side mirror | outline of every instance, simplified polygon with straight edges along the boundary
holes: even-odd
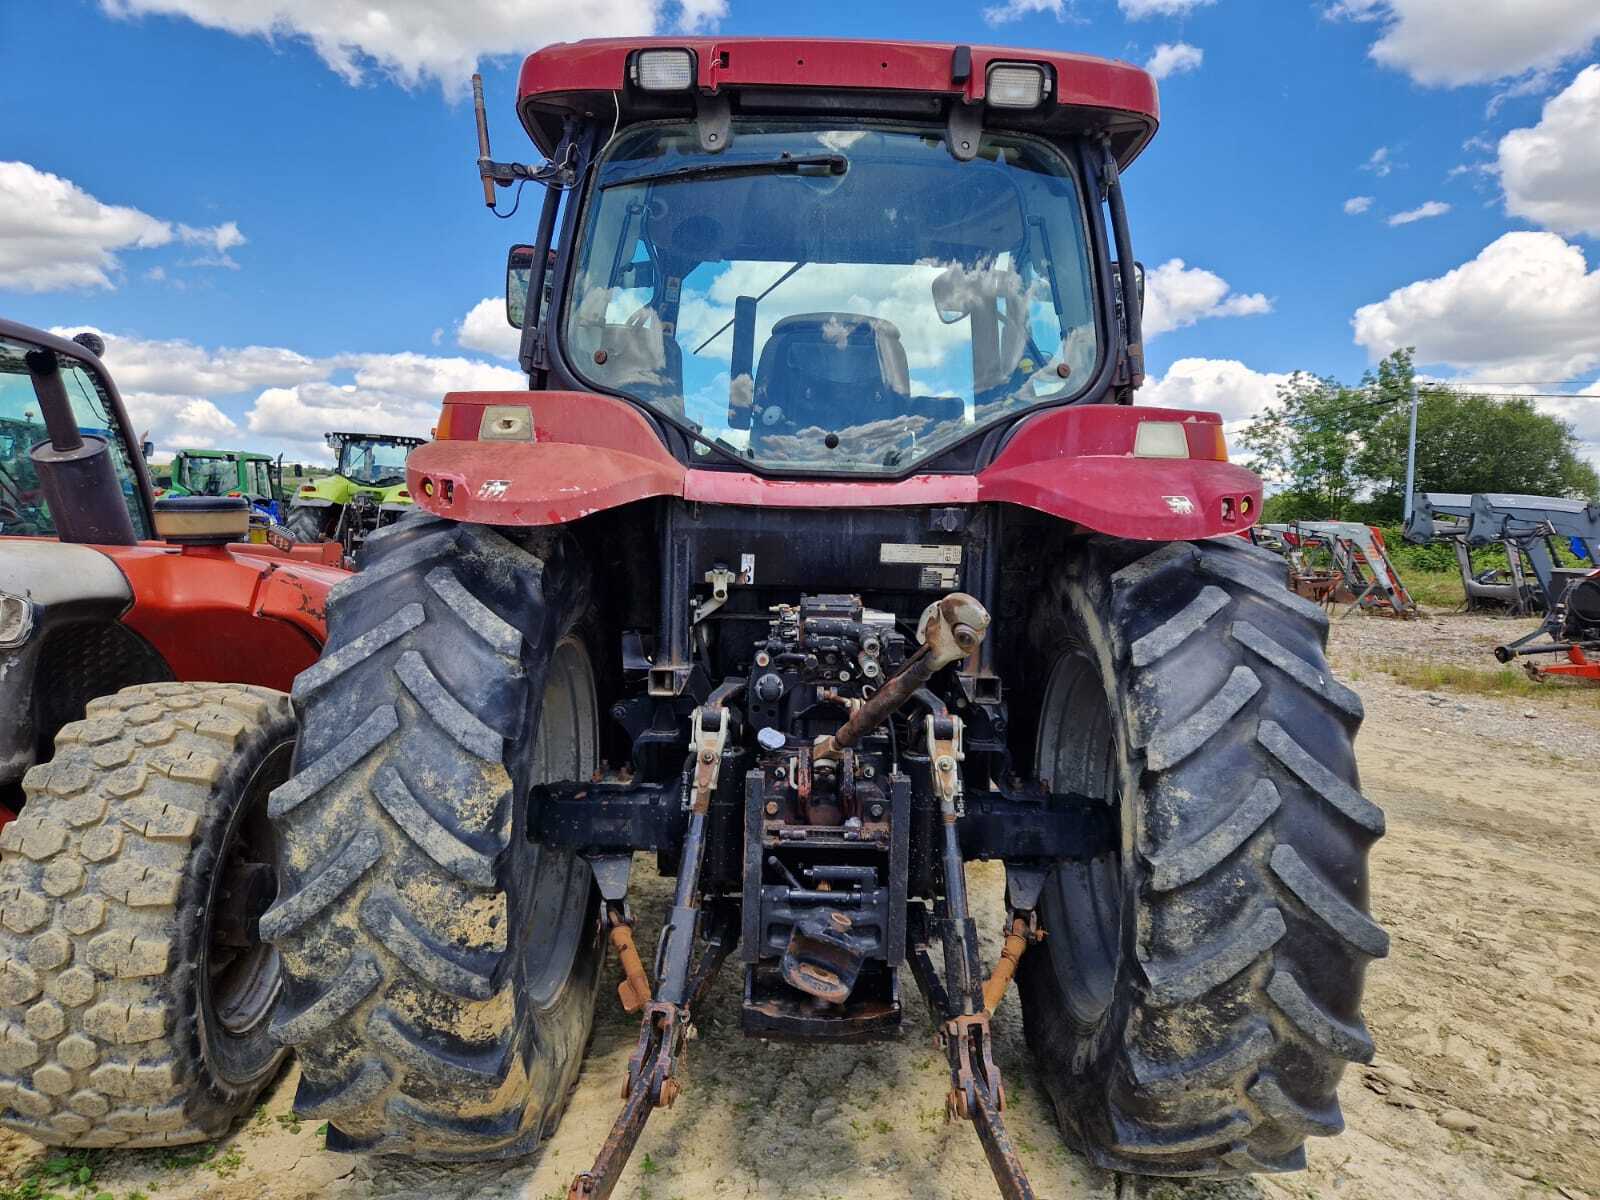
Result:
[[[301,463],[297,462],[293,464],[293,473],[296,478],[303,476],[303,468]]]
[[[514,328],[521,329],[525,323],[528,290],[536,252],[536,247],[518,244],[511,247],[508,255],[506,271],[506,315],[508,323]]]
[[[148,460],[153,455],[155,448],[153,441],[149,440],[144,440],[141,447],[143,456]]]

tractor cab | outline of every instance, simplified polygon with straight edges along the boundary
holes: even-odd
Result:
[[[152,526],[143,456],[120,413],[104,374],[98,369],[93,346],[84,342],[72,343],[80,358],[55,353],[50,347],[23,337],[19,328],[15,334],[0,332],[0,535],[55,537],[59,532],[36,461],[40,450],[50,455],[52,439],[63,447],[75,441],[89,449],[110,468],[107,478],[114,483],[105,506],[111,522],[126,521],[135,537],[150,538]],[[61,429],[52,428],[34,385],[35,374],[59,382],[66,406],[56,419]]]
[[[515,247],[508,265],[508,318],[535,327],[523,336],[524,363],[535,383],[620,396],[644,411],[678,456],[695,465],[779,475],[902,476],[914,470],[971,470],[996,451],[1006,427],[1037,411],[1085,401],[1128,400],[1142,373],[1138,305],[1119,302],[1140,289],[1123,222],[1117,174],[1154,134],[1157,106],[1150,79],[1134,68],[1071,55],[865,43],[797,44],[756,39],[676,45],[590,42],[582,56],[560,47],[530,55],[520,77],[521,119],[557,172],[583,173],[590,181],[580,202],[549,190],[539,245]],[[547,300],[526,314],[530,285]]]
[[[353,556],[371,532],[394,521],[413,506],[405,477],[407,459],[424,440],[408,436],[335,431],[324,436],[335,457],[335,473],[301,484],[291,500],[286,525],[295,539],[306,542],[329,541],[341,543],[347,556]]]
[[[184,449],[175,455],[170,468],[170,481],[167,490],[176,495],[245,497],[257,513],[276,524],[282,521],[281,460],[277,461],[266,455],[244,451]]]

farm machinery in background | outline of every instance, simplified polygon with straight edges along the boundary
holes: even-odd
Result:
[[[287,494],[284,489],[282,455],[275,459],[267,455],[248,451],[183,449],[177,452],[167,470],[164,486],[158,485],[155,490],[156,497],[184,495],[244,497],[250,504],[250,541],[261,544],[276,536],[278,541],[293,540],[293,536],[284,526],[287,509]],[[302,467],[294,464],[294,476],[301,476]]]
[[[1015,975],[1032,1066],[1066,1138],[1101,1166],[1138,1174],[1198,1176],[1303,1169],[1306,1138],[1338,1133],[1340,1075],[1374,1050],[1359,1010],[1365,972],[1389,941],[1368,912],[1367,859],[1385,818],[1359,791],[1353,744],[1362,704],[1327,668],[1327,613],[1286,589],[1284,561],[1238,537],[1260,514],[1261,481],[1228,459],[1219,415],[1132,404],[1144,376],[1140,287],[1121,180],[1157,127],[1156,83],[1139,68],[1081,55],[946,44],[722,37],[553,44],[523,62],[516,110],[543,159],[534,165],[493,161],[480,103],[478,174],[491,207],[499,184],[547,184],[530,246],[511,253],[507,281],[519,308],[526,389],[446,395],[433,441],[411,454],[405,479],[420,511],[369,533],[358,573],[331,598],[327,649],[293,688],[301,729],[292,776],[272,794],[280,887],[259,928],[279,951],[287,980],[273,1030],[300,1058],[296,1111],[328,1124],[331,1149],[463,1161],[532,1153],[555,1128],[581,1068],[608,943],[625,968],[619,999],[641,1019],[616,1124],[569,1197],[605,1200],[656,1108],[687,1100],[681,1065],[723,963],[743,976],[721,1027],[768,1039],[835,1045],[902,1037],[913,984],[934,1018],[953,1118],[971,1122],[1006,1198],[1034,1196],[1008,1127],[990,1020]],[[650,971],[637,951],[629,873],[641,850],[677,881]],[[1007,907],[998,964],[985,971],[964,866],[975,858],[1004,862]]]
[[[1543,656],[1565,656],[1566,662],[1525,662],[1525,667],[1535,678],[1546,675],[1600,680],[1600,569],[1600,505],[1571,498],[1494,494],[1417,493],[1405,533],[1406,539],[1423,545],[1447,540],[1454,544],[1470,602],[1498,601],[1515,613],[1543,612],[1545,621],[1530,634],[1495,648],[1495,657],[1503,663]],[[1487,580],[1473,571],[1469,552],[1498,544],[1504,548],[1510,568],[1507,582]],[[1561,567],[1562,547],[1590,566]]]
[[[1261,526],[1256,540],[1275,534],[1278,544],[1269,547],[1286,556],[1290,564],[1290,587],[1302,596],[1330,607],[1341,603],[1361,610],[1406,618],[1416,617],[1418,609],[1389,557],[1381,532],[1377,528],[1353,522],[1304,521]]]
[[[257,920],[274,898],[276,848],[267,823],[267,796],[288,774],[296,726],[286,690],[322,649],[327,594],[349,574],[336,566],[338,547],[244,545],[250,508],[244,496],[153,496],[146,464],[93,334],[69,340],[0,320],[0,825],[0,1122],[46,1144],[97,1147],[167,1146],[219,1137],[274,1076],[285,1054],[270,1038],[269,1018],[282,988],[278,956],[261,940]]]
[[[347,557],[353,559],[368,537],[414,507],[405,479],[406,461],[413,450],[424,443],[424,439],[406,436],[330,431],[324,438],[336,457],[335,473],[299,485],[290,502],[285,527],[298,542],[332,541],[341,544]]]

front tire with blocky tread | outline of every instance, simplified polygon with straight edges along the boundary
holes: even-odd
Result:
[[[330,1125],[330,1145],[439,1160],[504,1157],[525,1153],[555,1126],[577,1074],[592,1017],[600,947],[590,868],[576,856],[545,851],[526,836],[528,787],[543,777],[587,778],[598,762],[593,675],[581,642],[571,632],[587,601],[583,564],[555,537],[533,551],[486,527],[456,524],[418,512],[368,537],[359,572],[330,595],[329,637],[323,656],[293,686],[303,733],[292,778],[272,797],[272,819],[285,850],[278,902],[261,924],[282,953],[289,985],[274,1033],[298,1052],[303,1073],[295,1110]]]
[[[1061,867],[1046,886],[1041,913],[1051,934],[1018,973],[1027,1036],[1067,1137],[1101,1167],[1151,1175],[1224,1175],[1303,1168],[1305,1138],[1336,1134],[1344,1127],[1335,1090],[1348,1061],[1369,1061],[1374,1048],[1359,1011],[1366,963],[1387,953],[1388,937],[1368,914],[1367,853],[1384,829],[1383,812],[1360,795],[1352,744],[1363,713],[1359,697],[1333,679],[1324,657],[1327,616],[1288,590],[1283,560],[1236,538],[1156,546],[1096,537],[1073,545],[1033,620],[1031,646],[1079,691],[1051,718],[1049,698],[1042,704],[1040,770],[1060,790],[1081,790],[1119,804],[1123,837],[1114,864]]]
[[[263,687],[157,682],[90,701],[84,718],[57,733],[55,758],[27,772],[25,809],[0,835],[0,1122],[40,1141],[59,1146],[127,1148],[191,1143],[221,1136],[275,1074],[285,1054],[269,1040],[264,1013],[258,1031],[234,1035],[219,1028],[202,995],[218,859],[242,803],[265,796],[286,775],[295,731],[289,697]]]

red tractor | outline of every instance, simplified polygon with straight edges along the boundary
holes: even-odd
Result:
[[[202,1141],[222,1133],[274,1075],[285,1054],[269,1037],[269,1018],[281,987],[277,955],[261,940],[256,922],[276,893],[275,850],[266,816],[267,795],[288,776],[295,722],[285,689],[322,650],[326,594],[347,572],[322,562],[323,549],[244,545],[250,508],[245,498],[152,498],[146,466],[117,389],[98,358],[99,347],[0,320],[0,826],[0,1122],[50,1145],[135,1147]]]
[[[587,1041],[603,947],[619,949],[624,1004],[643,1013],[621,1116],[573,1198],[608,1196],[652,1109],[674,1102],[687,1033],[725,959],[741,964],[743,1032],[764,1038],[854,1043],[900,1035],[905,967],[928,1001],[949,1063],[951,1112],[974,1122],[1004,1195],[1033,1194],[1004,1122],[988,1017],[1015,969],[1029,1045],[1067,1140],[1101,1166],[1142,1174],[1213,1175],[1301,1168],[1304,1139],[1342,1128],[1336,1088],[1346,1064],[1373,1054],[1359,1006],[1366,966],[1388,942],[1368,912],[1367,857],[1384,817],[1359,791],[1352,743],[1363,708],[1327,669],[1325,614],[1286,589],[1284,561],[1237,536],[1258,518],[1261,483],[1228,460],[1218,415],[1132,406],[1142,375],[1140,276],[1129,239],[1120,175],[1156,132],[1156,85],[1138,68],[1064,53],[905,43],[707,38],[578,42],[537,51],[522,66],[517,112],[546,163],[495,163],[480,116],[480,172],[490,204],[497,184],[545,184],[535,244],[514,249],[510,287],[529,390],[447,395],[435,436],[409,459],[408,488],[423,512],[372,535],[361,572],[332,598],[327,650],[293,688],[302,731],[292,776],[270,802],[281,843],[279,897],[261,927],[282,953],[287,989],[273,1028],[302,1061],[297,1111],[330,1124],[330,1145],[439,1160],[528,1153],[559,1119]],[[652,851],[677,885],[650,973],[635,950],[627,881],[637,851]],[[1008,914],[1001,964],[986,980],[963,869],[975,857],[1005,862]]]

